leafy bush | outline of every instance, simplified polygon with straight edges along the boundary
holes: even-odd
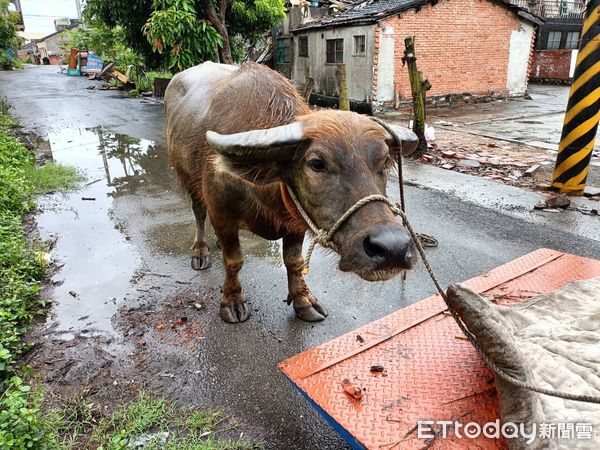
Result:
[[[28,243],[23,231],[22,215],[31,211],[35,204],[29,198],[35,191],[42,191],[51,186],[55,188],[63,187],[67,180],[72,187],[76,174],[73,169],[54,167],[47,169],[36,168],[33,154],[28,150],[11,134],[12,120],[8,114],[10,107],[4,99],[0,98],[0,449],[16,449],[49,448],[54,439],[41,425],[38,413],[43,393],[32,389],[22,378],[23,368],[18,366],[18,360],[29,347],[21,340],[36,316],[42,313],[47,303],[40,297],[41,281],[45,275],[45,261],[38,245]]]
[[[164,72],[153,71],[140,75],[136,80],[136,87],[139,92],[153,91],[154,87],[154,78],[165,78],[169,79],[173,78],[173,74],[169,72]]]
[[[0,69],[10,69],[21,66],[16,54],[15,49],[19,47],[21,43],[21,39],[17,34],[17,16],[9,11],[8,6],[8,0],[0,0]]]
[[[223,37],[208,20],[199,17],[194,0],[158,0],[153,3],[153,11],[143,29],[154,50],[161,54],[165,48],[169,50],[166,56],[166,67],[170,70],[181,71],[207,60],[213,60],[217,58],[217,48],[223,47]]]

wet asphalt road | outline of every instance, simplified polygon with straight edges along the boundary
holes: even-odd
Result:
[[[187,200],[178,191],[163,148],[163,105],[152,100],[124,99],[118,91],[89,91],[84,88],[100,83],[58,75],[55,67],[37,67],[15,72],[0,72],[0,91],[15,107],[13,112],[25,128],[34,130],[47,139],[54,160],[77,166],[87,174],[87,185],[74,194],[47,196],[39,200],[41,211],[38,221],[42,238],[60,235],[52,257],[66,264],[54,278],[65,282],[52,291],[54,305],[47,332],[62,340],[77,336],[114,335],[118,343],[119,330],[113,325],[120,308],[136,305],[141,288],[159,287],[153,297],[158,310],[160,303],[184,288],[172,280],[191,282],[184,289],[219,288],[223,278],[222,261],[214,247],[214,235],[209,238],[216,259],[213,268],[199,274],[189,268],[189,250],[193,237],[193,217]],[[421,265],[402,280],[371,284],[337,270],[335,256],[316,251],[307,281],[312,291],[327,307],[330,314],[325,322],[314,324],[298,322],[282,300],[286,297],[285,271],[280,260],[280,246],[245,234],[241,243],[247,258],[241,276],[247,298],[255,312],[248,322],[233,326],[210,317],[198,355],[206,369],[201,375],[185,381],[189,403],[222,408],[235,414],[242,422],[257,429],[272,449],[345,449],[345,444],[275,368],[279,361],[354,329],[433,293],[433,288]],[[421,184],[418,172],[409,168],[412,182],[407,188],[408,213],[416,229],[437,236],[440,246],[427,252],[443,284],[465,280],[542,246],[600,259],[600,234],[578,233],[577,216],[570,220],[542,219],[516,210],[509,201],[492,203],[476,202],[478,182],[467,188],[472,197],[453,190],[429,189]],[[181,386],[165,387],[165,394],[176,396]],[[76,291],[80,297],[75,303],[69,291]],[[395,197],[395,184],[390,185],[389,192]],[[83,196],[97,199],[93,201],[81,200]]]

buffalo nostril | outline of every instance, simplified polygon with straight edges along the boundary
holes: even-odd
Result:
[[[380,243],[372,240],[371,236],[369,235],[364,238],[363,243],[363,247],[366,254],[371,258],[377,257],[384,258],[386,254],[386,248]]]
[[[404,230],[396,228],[384,228],[368,234],[363,240],[363,246],[365,253],[373,261],[375,269],[401,268],[408,269],[412,267],[414,256],[413,246],[408,236]]]
[[[414,256],[412,245],[409,245],[405,252],[404,257],[404,267],[409,269],[411,268],[413,264]]]

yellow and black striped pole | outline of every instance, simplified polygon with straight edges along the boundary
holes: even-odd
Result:
[[[578,55],[565,118],[555,168],[553,173],[552,186],[555,190],[573,195],[582,195],[584,190],[600,117],[600,0],[590,0],[587,5],[585,18],[581,33]]]

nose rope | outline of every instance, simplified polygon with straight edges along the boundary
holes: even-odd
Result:
[[[298,199],[291,188],[286,185],[288,193],[296,208],[311,230],[314,236],[308,247],[305,258],[303,273],[308,275],[311,256],[317,244],[337,251],[337,247],[333,241],[333,237],[338,230],[349,218],[353,214],[359,209],[370,202],[377,201],[387,204],[393,213],[402,217],[403,221],[407,224],[407,219],[400,205],[392,201],[384,195],[375,194],[369,195],[359,200],[349,208],[343,214],[328,231],[320,228],[314,223],[301,205]],[[430,236],[414,233],[413,238],[420,241],[423,246],[428,247],[434,247],[438,245],[436,239]]]
[[[307,274],[312,253],[317,243],[324,247],[336,249],[332,239],[337,231],[351,215],[363,206],[374,201],[380,201],[387,204],[393,213],[401,217],[413,240],[424,265],[438,292],[444,301],[448,310],[468,340],[478,352],[486,364],[501,378],[512,385],[538,393],[565,399],[596,404],[600,403],[600,397],[591,395],[584,395],[544,388],[521,380],[509,373],[489,358],[487,354],[482,350],[476,338],[468,329],[461,318],[448,301],[446,293],[442,287],[433,270],[424,251],[424,247],[437,245],[435,238],[417,233],[412,226],[398,203],[393,202],[385,196],[375,194],[367,196],[359,200],[340,217],[328,231],[318,228],[308,215],[289,186],[287,186],[288,192],[298,211],[313,233],[314,237],[309,246],[305,260],[304,273]]]

